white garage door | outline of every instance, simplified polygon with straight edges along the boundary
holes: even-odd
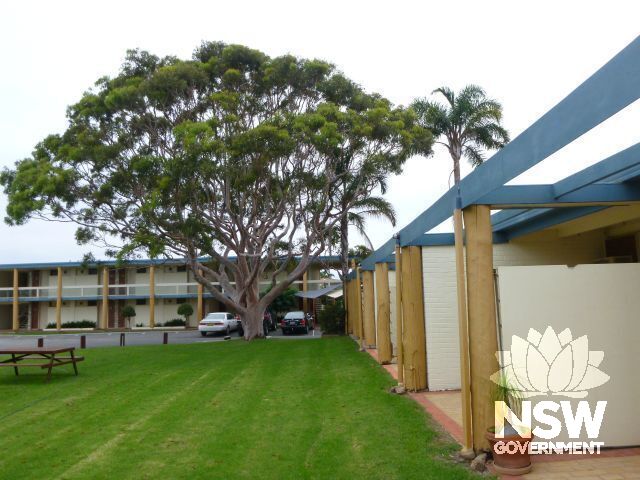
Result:
[[[640,265],[636,264],[609,265],[549,266],[498,267],[499,321],[501,325],[501,350],[508,350],[513,342],[513,335],[525,339],[529,336],[534,345],[540,338],[550,326],[557,335],[569,328],[574,340],[586,334],[589,351],[601,351],[605,354],[600,363],[598,353],[593,353],[588,363],[596,362],[598,369],[611,378],[605,383],[589,390],[586,399],[594,410],[597,401],[608,401],[598,441],[604,441],[606,446],[627,446],[640,444],[640,416],[637,412],[640,398]],[[568,339],[566,331],[561,337],[561,343],[554,347],[564,352]],[[557,441],[569,441],[564,429]],[[574,356],[573,369],[580,369],[580,361]],[[546,399],[559,401],[568,399],[554,396]],[[549,371],[555,371],[553,362]],[[573,406],[579,400],[571,400]],[[584,435],[581,440],[588,440]]]

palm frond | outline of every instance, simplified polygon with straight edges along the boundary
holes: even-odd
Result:
[[[365,220],[364,215],[356,213],[350,212],[347,217],[349,224],[355,227],[358,233],[362,236],[366,243],[368,248],[374,249],[372,243],[366,232],[365,227]]]
[[[354,212],[364,217],[365,216],[385,219],[389,220],[393,227],[396,225],[396,213],[392,204],[382,197],[369,197],[358,200],[354,204]]]

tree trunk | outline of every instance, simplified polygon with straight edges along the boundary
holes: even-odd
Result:
[[[460,176],[460,157],[457,158],[455,157],[453,158],[454,168],[454,185],[457,186],[459,185],[461,179]]]
[[[349,248],[348,229],[348,220],[346,214],[340,221],[340,261],[341,273],[340,271],[341,279],[344,281],[349,271],[349,263],[348,252]]]
[[[258,308],[256,304],[255,306],[248,307],[245,314],[241,319],[244,331],[244,339],[249,341],[256,338],[262,338],[265,336],[263,326],[264,309]]]

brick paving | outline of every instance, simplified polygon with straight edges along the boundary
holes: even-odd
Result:
[[[640,479],[640,448],[626,448],[622,449],[605,450],[598,455],[535,455],[531,457],[534,467],[531,473],[519,477],[506,475],[500,476],[501,480],[617,480]],[[459,391],[425,392],[409,392],[410,396],[423,407],[442,428],[460,443],[463,436],[461,412],[461,396]],[[397,380],[397,368],[395,364],[382,365],[393,378]],[[377,360],[376,349],[367,349],[368,353]]]

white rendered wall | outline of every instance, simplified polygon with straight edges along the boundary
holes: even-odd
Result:
[[[640,311],[640,264],[579,265],[573,268],[558,266],[498,267],[498,278],[502,332],[502,350],[510,349],[513,334],[526,340],[530,327],[543,334],[550,325],[557,334],[569,327],[573,340],[587,335],[589,351],[604,351],[604,358],[598,368],[611,377],[605,384],[589,390],[586,398],[593,412],[597,401],[606,401],[607,405],[598,441],[603,441],[607,447],[640,445],[640,418],[637,414],[637,407],[640,402],[640,375],[637,368],[640,357],[640,323],[637,316]],[[571,441],[563,428],[562,434],[555,441]],[[542,399],[567,400],[563,395]],[[577,400],[571,400],[574,412]],[[585,435],[579,440],[588,441]]]
[[[455,261],[455,251],[453,246],[429,246],[422,248],[424,297],[425,301],[425,325],[427,340],[427,364],[428,386],[430,390],[460,389],[458,324]],[[510,265],[571,265],[590,262],[605,255],[602,234],[586,234],[567,238],[557,238],[533,241],[515,241],[503,244],[495,244],[493,250],[495,267]]]

